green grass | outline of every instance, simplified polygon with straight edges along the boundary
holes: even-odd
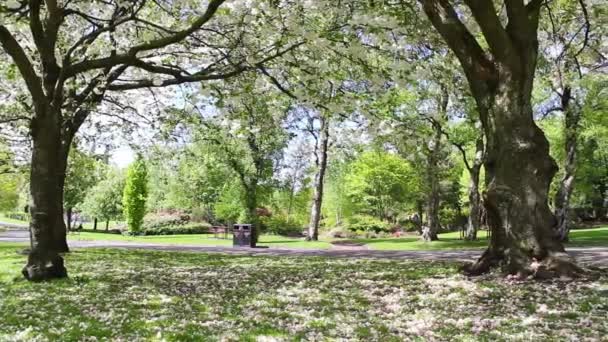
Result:
[[[0,244],[0,341],[48,341],[116,340],[131,341],[185,341],[352,340],[369,341],[436,340],[470,341],[519,340],[602,340],[608,333],[608,279],[604,277],[591,282],[522,282],[516,284],[502,277],[467,278],[459,275],[456,263],[423,261],[393,261],[307,257],[249,257],[211,254],[101,249],[76,250],[65,256],[70,278],[48,283],[27,283],[19,274],[26,257],[15,252],[24,246]]]
[[[487,231],[482,231],[478,233],[479,240],[472,242],[461,240],[459,232],[439,234],[439,241],[429,242],[422,241],[419,236],[412,236],[396,238],[358,239],[354,241],[363,243],[373,250],[447,250],[470,249],[479,249],[487,247]],[[83,232],[69,235],[69,240],[125,241],[132,242],[180,245],[223,246],[232,246],[232,239],[217,239],[209,234],[150,236],[133,237],[114,234]],[[304,248],[317,249],[331,249],[331,241],[336,239],[324,239],[314,242],[308,242],[301,238],[293,238],[271,235],[261,235],[259,245],[272,247],[300,249]],[[572,240],[566,245],[570,247],[608,246],[608,227],[574,230],[570,234]]]
[[[442,250],[465,249],[469,249],[482,248],[487,246],[487,231],[479,231],[478,236],[479,240],[471,242],[460,240],[460,232],[454,232],[439,234],[439,241],[427,242],[422,241],[420,236],[410,236],[399,238],[356,239],[356,241],[365,243],[370,249],[379,250]]]
[[[568,246],[575,247],[603,246],[608,246],[608,226],[599,228],[589,229],[572,230],[569,235],[570,239]]]
[[[478,234],[478,241],[472,242],[461,240],[459,232],[454,232],[439,234],[439,241],[427,242],[423,241],[417,236],[397,238],[359,239],[355,241],[365,243],[370,249],[379,250],[446,250],[469,249],[483,248],[487,246],[488,242],[487,237],[487,231],[480,231]],[[579,247],[608,246],[608,227],[572,230],[570,234],[570,242],[565,246],[570,247]]]
[[[0,213],[0,222],[9,224],[22,225],[26,225],[29,223],[26,221],[24,221],[12,219],[7,217],[2,213]]]
[[[106,241],[120,241],[179,245],[192,245],[215,246],[232,246],[232,239],[226,239],[214,238],[212,234],[171,235],[157,236],[127,236],[116,234],[85,232],[73,233],[68,235],[68,240],[93,241],[91,240]],[[323,249],[327,249],[331,247],[330,243],[326,241],[307,242],[304,238],[293,238],[271,235],[261,235],[258,245],[265,246],[283,248],[292,248],[296,249],[300,248]]]

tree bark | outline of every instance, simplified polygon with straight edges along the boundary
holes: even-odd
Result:
[[[560,242],[555,239],[552,230],[554,219],[548,204],[548,192],[551,181],[557,169],[555,162],[549,155],[549,145],[544,135],[532,119],[532,109],[529,96],[523,94],[519,82],[499,86],[504,90],[495,95],[495,102],[487,113],[486,134],[488,138],[487,158],[485,163],[486,175],[489,179],[489,185],[484,195],[484,203],[487,213],[488,224],[492,234],[489,247],[478,262],[468,270],[474,275],[487,271],[491,266],[502,265],[508,273],[524,276],[537,272],[532,265],[534,260],[546,260],[546,270],[562,270],[568,273],[575,271]]]
[[[477,232],[479,231],[481,224],[482,211],[481,204],[481,198],[479,190],[479,182],[481,167],[483,165],[484,147],[483,137],[478,137],[476,144],[476,151],[475,158],[472,165],[468,169],[470,176],[470,180],[468,192],[469,206],[469,213],[465,235],[465,240],[469,241],[473,241],[477,239]]]
[[[325,115],[321,115],[320,121],[321,123],[319,144],[316,158],[317,170],[313,187],[314,187],[314,191],[312,203],[310,223],[309,226],[307,240],[317,241],[320,221],[324,189],[324,180],[327,166],[329,139],[329,120]]]
[[[543,133],[534,122],[531,99],[538,53],[538,25],[542,0],[531,0],[526,4],[522,1],[504,1],[508,23],[505,27],[495,10],[493,2],[465,0],[489,47],[486,52],[461,20],[449,0],[420,0],[424,10],[431,22],[460,61],[477,105],[487,141],[486,157],[484,164],[488,185],[483,197],[488,223],[491,230],[490,245],[477,262],[464,270],[473,275],[489,271],[492,267],[500,266],[508,273],[522,277],[533,275],[537,277],[570,276],[580,275],[582,271],[568,255],[560,242],[554,236],[554,216],[548,204],[548,193],[550,184],[558,167],[549,154],[549,144]]]
[[[106,221],[105,228],[106,233],[109,229],[109,224],[110,220],[108,218]]]
[[[246,187],[246,203],[248,218],[251,222],[246,222],[252,224],[253,228],[252,233],[252,240],[254,242],[252,245],[253,248],[258,241],[260,233],[260,222],[257,211],[257,181],[253,181],[250,185]]]
[[[62,143],[59,116],[49,111],[46,115],[37,116],[32,123],[32,131],[33,145],[30,176],[30,194],[31,198],[30,209],[31,220],[30,222],[31,250],[28,257],[28,261],[22,272],[28,280],[37,281],[66,277],[67,273],[60,253],[69,252],[66,237],[66,229],[63,217],[63,190],[67,161],[67,152]]]
[[[556,221],[555,232],[558,239],[563,242],[567,242],[570,228],[568,224],[568,213],[571,195],[573,191],[576,171],[577,148],[578,142],[578,129],[581,116],[581,112],[576,107],[571,105],[571,91],[569,87],[565,87],[562,97],[562,109],[564,113],[564,124],[565,146],[566,157],[563,164],[564,174],[560,182],[559,187],[554,199],[554,213]]]
[[[438,233],[441,227],[439,218],[440,200],[439,162],[441,150],[441,140],[443,132],[440,121],[435,120],[431,120],[433,131],[433,135],[429,143],[427,161],[427,179],[429,190],[427,201],[427,222],[422,231],[422,239],[428,242],[438,240]],[[449,95],[446,88],[442,87],[442,93],[439,102],[438,111],[442,119],[445,119],[449,100]]]
[[[437,172],[438,162],[437,150],[435,150],[430,152],[428,160],[429,165],[427,171],[429,186],[429,193],[427,199],[427,222],[422,231],[422,237],[424,241],[434,241],[438,240],[438,232],[440,228],[439,212],[440,198],[439,190],[440,192],[439,181]],[[440,148],[437,144],[436,148]]]
[[[93,229],[95,232],[97,229],[98,219],[96,218],[94,218]]]
[[[68,232],[71,231],[72,227],[72,208],[68,208],[70,207],[66,208],[66,221],[67,227],[66,227]]]

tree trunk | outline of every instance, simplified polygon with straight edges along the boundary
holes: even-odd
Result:
[[[109,229],[109,225],[110,221],[108,218],[106,221],[105,228],[106,233]]]
[[[249,223],[253,225],[252,237],[253,245],[254,247],[256,242],[257,244],[260,233],[260,221],[257,212],[257,182],[252,182],[254,183],[246,188],[246,204]]]
[[[469,187],[468,191],[469,205],[470,210],[467,222],[467,226],[465,234],[465,240],[469,241],[473,241],[477,239],[477,233],[481,225],[482,210],[481,205],[481,199],[479,189],[480,170],[483,163],[484,147],[483,137],[479,137],[476,143],[476,152],[474,162],[469,169],[470,179]]]
[[[483,273],[493,266],[501,265],[508,273],[523,276],[534,273],[538,276],[550,276],[554,274],[572,274],[580,272],[565,252],[561,243],[553,237],[554,218],[548,204],[548,194],[550,183],[557,169],[555,162],[549,155],[549,143],[532,118],[531,98],[520,82],[504,82],[498,86],[499,91],[493,96],[492,106],[487,109],[484,127],[488,142],[485,169],[489,182],[484,198],[488,224],[491,230],[490,245],[478,262],[469,269],[469,273],[476,274]],[[541,270],[534,260],[544,260]]]
[[[441,141],[442,133],[441,128],[438,123],[433,123],[434,133],[429,145],[429,151],[427,161],[427,180],[429,187],[429,191],[427,199],[427,221],[422,231],[422,239],[428,242],[438,240],[438,233],[440,229],[439,209],[440,205],[439,162],[439,155],[441,151]]]
[[[484,38],[483,46],[462,21],[452,2],[445,0],[419,0],[430,21],[456,56],[462,66],[477,106],[487,142],[486,157],[484,164],[488,185],[483,195],[483,201],[491,234],[490,245],[478,261],[466,269],[471,275],[484,273],[494,266],[502,266],[507,273],[523,277],[533,274],[537,277],[578,276],[582,271],[565,252],[562,244],[554,236],[554,216],[548,204],[549,187],[557,169],[556,162],[549,156],[549,144],[543,133],[534,122],[531,100],[538,55],[538,30],[542,0],[504,2],[507,23],[491,1],[465,1]]]
[[[329,135],[329,123],[327,118],[322,114],[320,120],[321,121],[319,145],[317,152],[318,154],[316,158],[317,162],[317,171],[314,183],[314,191],[312,203],[310,223],[309,226],[307,240],[318,241],[318,233],[321,216],[321,212],[324,188],[324,179],[327,166]]]
[[[66,229],[63,217],[63,188],[67,163],[67,149],[61,141],[61,132],[59,120],[59,116],[50,112],[32,120],[32,132],[33,144],[30,177],[30,194],[31,198],[30,209],[31,220],[30,225],[31,250],[28,257],[28,261],[22,272],[28,280],[37,281],[66,277],[67,273],[63,260],[59,253],[67,252]]]
[[[469,207],[470,210],[467,222],[467,226],[465,234],[465,240],[470,241],[477,240],[477,233],[481,225],[481,217],[482,213],[481,204],[481,199],[479,191],[479,169],[477,169],[476,174],[471,173],[471,178],[468,191]]]
[[[97,230],[97,226],[98,220],[97,218],[94,218],[93,230],[95,231]]]
[[[67,230],[68,232],[72,230],[72,208],[68,207],[66,210],[66,214]]]
[[[564,113],[564,120],[565,148],[566,156],[563,167],[564,173],[554,200],[554,213],[556,221],[555,233],[558,239],[563,242],[568,241],[568,237],[570,228],[568,225],[568,214],[570,198],[574,188],[574,183],[576,171],[577,144],[578,142],[578,128],[581,116],[580,112],[577,107],[570,104],[571,98],[571,91],[569,87],[566,87],[562,95],[562,109]]]

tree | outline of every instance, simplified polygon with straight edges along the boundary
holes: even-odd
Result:
[[[97,160],[81,151],[73,148],[70,153],[70,158],[67,169],[66,181],[64,188],[64,206],[66,210],[67,226],[68,231],[72,228],[71,223],[71,216],[74,208],[83,202],[90,188],[94,186],[99,180],[99,176],[100,166]]]
[[[411,205],[415,197],[415,193],[419,191],[419,182],[413,169],[407,161],[393,154],[385,152],[372,152],[362,153],[352,164],[349,172],[345,178],[345,185],[349,196],[354,203],[359,203],[360,211],[374,216],[384,221],[390,221],[391,215],[399,211],[404,207]]]
[[[248,74],[224,83],[222,89],[216,88],[213,97],[205,104],[218,109],[220,115],[209,115],[196,104],[186,110],[196,110],[201,115],[190,123],[196,140],[207,143],[215,149],[215,156],[234,172],[242,188],[243,202],[246,212],[242,219],[259,228],[260,224],[257,210],[262,193],[272,178],[274,169],[281,157],[288,138],[284,125],[290,107],[283,97],[274,92],[272,86],[259,75]]]
[[[223,187],[217,202],[214,205],[214,213],[217,218],[226,222],[234,223],[241,217],[242,213],[245,209],[242,199],[243,197],[241,184],[237,182],[227,182]]]
[[[584,0],[568,2],[557,1],[545,6],[547,13],[546,19],[541,22],[542,27],[548,33],[545,44],[545,53],[540,56],[540,67],[552,90],[551,107],[544,112],[544,117],[554,112],[561,112],[563,125],[562,130],[564,136],[562,146],[564,157],[560,162],[561,170],[561,177],[554,199],[554,213],[556,220],[555,231],[557,238],[562,241],[567,241],[570,228],[568,216],[571,198],[575,188],[575,181],[577,170],[578,146],[580,142],[581,124],[585,99],[588,91],[585,87],[585,80],[594,74],[601,65],[606,62],[606,57],[599,52],[602,45],[601,40],[606,37],[602,32],[600,14],[589,10]]]
[[[206,220],[213,221],[213,206],[217,201],[223,186],[230,178],[225,176],[231,172],[221,161],[214,148],[207,142],[202,141],[193,143],[183,147],[173,148],[156,148],[148,156],[148,167],[150,182],[149,208],[159,210],[182,210],[200,216]]]
[[[457,148],[461,151],[465,167],[469,174],[468,198],[469,202],[469,213],[467,221],[467,226],[465,232],[465,239],[469,241],[473,241],[477,239],[477,233],[481,226],[482,214],[480,190],[480,184],[481,168],[483,164],[485,146],[483,136],[478,134],[477,138],[475,140],[475,147],[473,160],[469,161],[466,151],[462,146],[456,143]]]
[[[437,103],[437,112],[435,116],[428,116],[427,119],[430,123],[432,128],[432,135],[426,146],[427,150],[427,183],[429,186],[429,190],[427,198],[427,222],[422,231],[422,239],[427,242],[438,240],[438,235],[441,225],[439,218],[440,200],[440,193],[439,164],[441,155],[443,130],[441,124],[447,120],[447,112],[449,101],[449,93],[445,87],[441,85],[441,92],[438,96]]]
[[[423,9],[431,23],[457,57],[463,69],[476,102],[487,141],[486,159],[484,163],[488,185],[484,197],[484,203],[492,234],[489,247],[478,261],[466,270],[473,275],[488,271],[492,266],[503,265],[507,273],[523,276],[534,274],[546,276],[557,275],[577,275],[580,269],[565,251],[563,245],[555,239],[552,230],[554,219],[548,204],[548,192],[551,181],[557,169],[556,162],[549,156],[549,145],[542,132],[534,122],[531,97],[538,55],[538,29],[542,0],[532,0],[525,4],[523,0],[507,0],[504,5],[506,9],[506,26],[501,19],[492,1],[464,1],[489,48],[486,52],[460,17],[454,5],[449,0],[420,0]],[[537,269],[532,260],[539,260],[542,266]]]
[[[123,214],[122,202],[125,185],[125,178],[123,174],[115,171],[111,171],[107,173],[106,178],[102,180],[96,185],[88,191],[84,201],[80,207],[86,215],[96,220],[98,219],[105,220],[106,224],[106,231],[109,227],[109,221],[121,218]]]
[[[4,143],[0,138],[0,211],[14,210],[17,205],[19,197],[19,193],[20,177],[15,171],[13,160],[13,154],[8,147]]]
[[[321,210],[322,206],[326,172],[328,160],[329,134],[329,119],[326,114],[320,114],[320,120],[319,137],[318,137],[315,150],[315,165],[317,169],[314,179],[313,188],[314,189],[312,203],[310,221],[307,237],[307,240],[317,241],[319,228],[321,217]]]
[[[84,123],[101,104],[122,109],[120,93],[131,90],[159,88],[186,83],[225,79],[255,68],[303,44],[280,35],[260,35],[250,32],[256,22],[276,17],[279,11],[254,12],[247,4],[233,4],[231,10],[219,10],[225,0],[210,0],[205,8],[200,9],[198,3],[181,2],[168,7],[157,1],[144,0],[130,1],[98,1],[14,0],[0,4],[0,45],[11,62],[6,70],[7,78],[14,81],[17,93],[12,96],[15,101],[23,104],[24,112],[32,115],[9,118],[26,122],[32,142],[30,185],[31,201],[31,250],[23,274],[29,280],[42,280],[67,276],[60,253],[68,251],[63,218],[63,191],[69,151],[74,138]],[[271,41],[259,40],[259,36],[277,38]]]
[[[137,234],[141,229],[146,211],[146,202],[148,194],[148,177],[146,164],[141,154],[134,163],[128,169],[125,183],[123,199],[123,211],[128,227],[130,233]]]

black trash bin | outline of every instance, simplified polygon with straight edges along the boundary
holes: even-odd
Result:
[[[251,224],[235,224],[233,228],[233,246],[238,247],[256,247],[255,234],[255,227]]]

